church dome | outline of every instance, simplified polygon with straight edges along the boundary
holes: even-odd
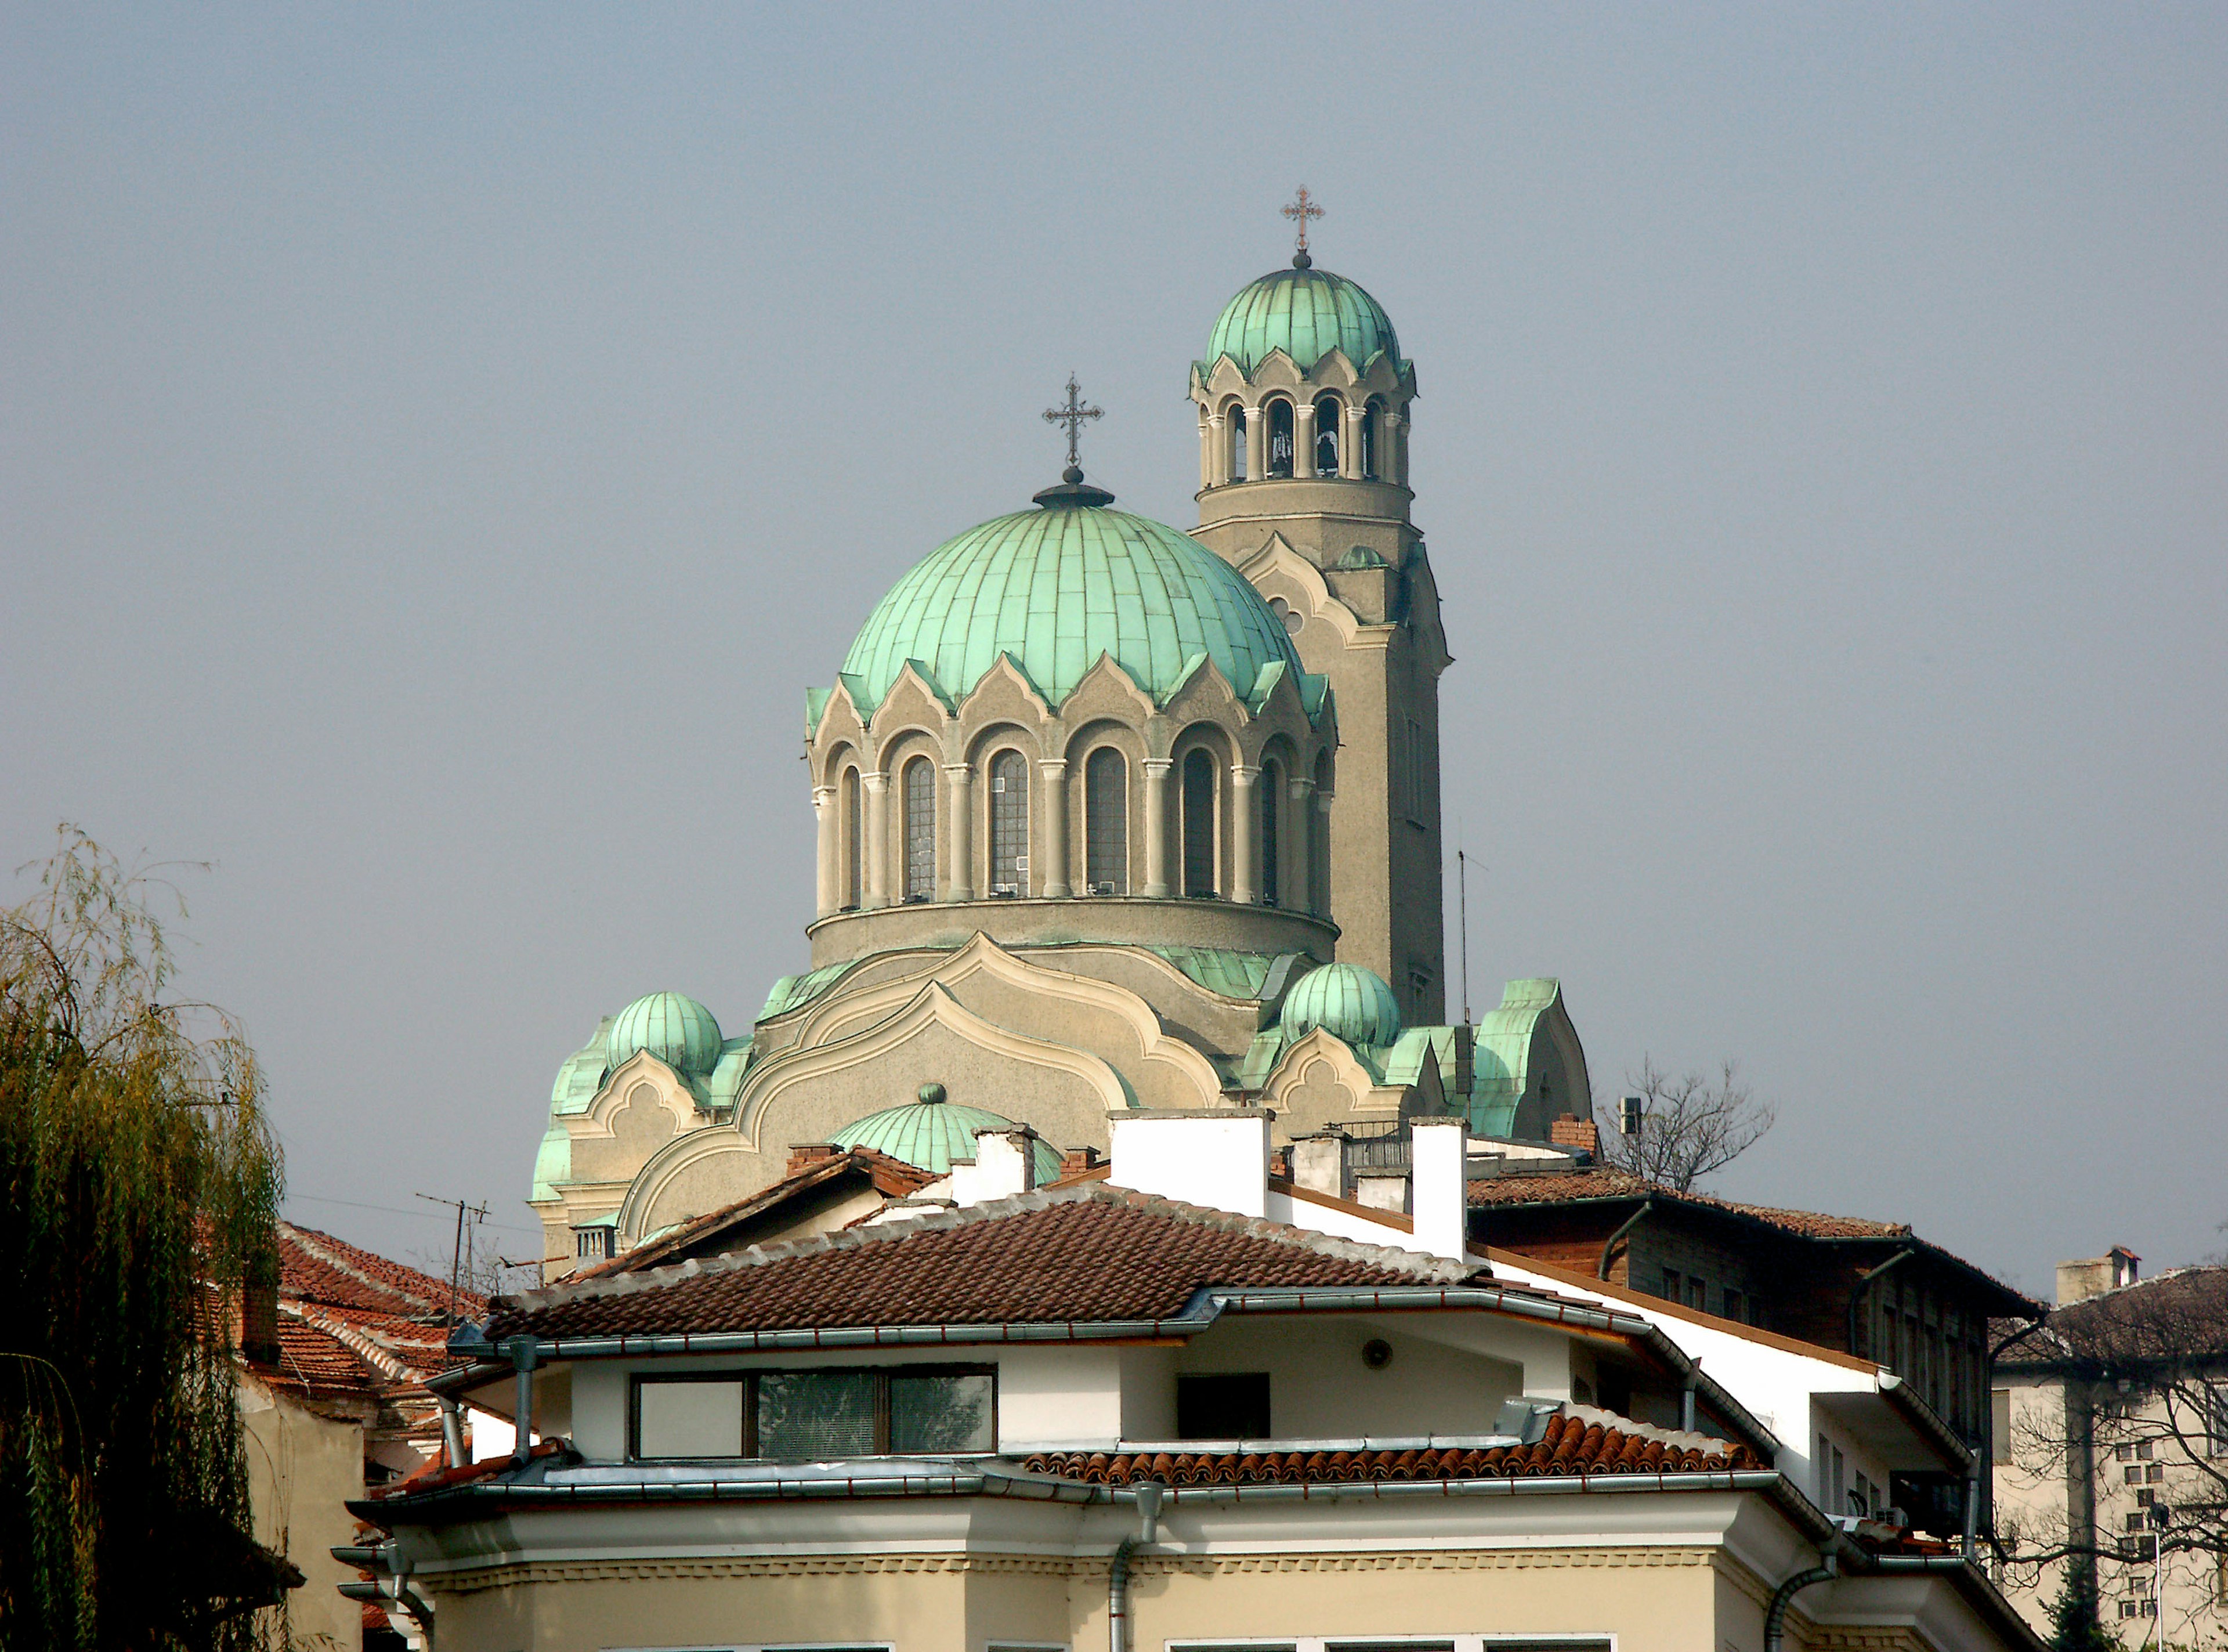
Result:
[[[679,1072],[696,1078],[709,1074],[720,1058],[725,1040],[712,1012],[695,1001],[679,993],[660,992],[637,998],[617,1016],[609,1035],[609,1066],[614,1071],[637,1053],[646,1053]]]
[[[1012,1130],[1015,1122],[988,1111],[948,1102],[943,1085],[923,1084],[916,1101],[875,1112],[842,1127],[829,1137],[840,1148],[862,1147],[877,1150],[940,1176],[949,1172],[954,1159],[973,1159],[976,1150],[974,1132],[979,1130]],[[1060,1151],[1039,1139],[1034,1144],[1035,1181],[1039,1187],[1058,1179],[1064,1163]]]
[[[1356,964],[1335,963],[1310,971],[1292,987],[1283,1002],[1278,1023],[1290,1040],[1296,1040],[1318,1027],[1352,1047],[1386,1047],[1393,1044],[1401,1028],[1398,1003],[1388,983],[1373,971]]]
[[[1341,351],[1358,371],[1381,351],[1398,365],[1400,353],[1393,327],[1383,308],[1358,283],[1298,262],[1254,279],[1229,302],[1215,324],[1202,363],[1207,369],[1226,354],[1248,378],[1273,350],[1283,349],[1303,374],[1309,371],[1335,348]]]
[[[1073,484],[1047,491],[1046,507],[995,518],[946,542],[906,573],[874,609],[846,656],[842,674],[862,714],[880,705],[908,660],[920,662],[944,694],[963,697],[1008,653],[1054,707],[1062,701],[1103,655],[1111,656],[1147,694],[1161,700],[1179,687],[1189,662],[1203,653],[1241,696],[1251,694],[1264,666],[1278,662],[1296,676],[1303,669],[1289,635],[1258,592],[1223,559],[1176,528],[1096,503],[1111,496]]]

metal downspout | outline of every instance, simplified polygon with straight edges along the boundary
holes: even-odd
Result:
[[[466,1466],[458,1402],[450,1394],[444,1393],[436,1395],[440,1407],[442,1436],[449,1468]]]
[[[1820,1583],[1829,1581],[1839,1574],[1838,1559],[1828,1553],[1819,1566],[1794,1574],[1778,1585],[1769,1604],[1764,1620],[1764,1652],[1781,1652],[1786,1616],[1796,1593]]]
[[[536,1340],[525,1335],[509,1339],[504,1345],[516,1373],[516,1395],[515,1411],[515,1438],[512,1461],[522,1466],[531,1459],[534,1406],[533,1374],[538,1362]]]
[[[1609,1279],[1610,1264],[1617,1245],[1652,1209],[1654,1201],[1651,1198],[1643,1201],[1640,1207],[1612,1233],[1604,1245],[1597,1267],[1597,1277],[1604,1280]]]
[[[1164,1489],[1156,1482],[1143,1482],[1133,1487],[1140,1519],[1140,1532],[1122,1540],[1112,1553],[1110,1566],[1109,1590],[1109,1652],[1130,1652],[1130,1559],[1136,1550],[1156,1542],[1156,1522]]]

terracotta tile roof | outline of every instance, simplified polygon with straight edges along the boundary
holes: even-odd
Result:
[[[855,1327],[1171,1318],[1204,1286],[1392,1285],[1456,1282],[1472,1271],[1433,1258],[1369,1246],[1098,1184],[1037,1193],[967,1210],[848,1230],[812,1239],[498,1300],[490,1336],[530,1334],[546,1337]]]
[[[1594,1200],[1655,1198],[1748,1217],[1808,1238],[1898,1239],[1909,1237],[1912,1230],[1905,1225],[1735,1202],[1691,1192],[1683,1193],[1606,1166],[1571,1173],[1509,1175],[1469,1182],[1468,1199],[1472,1206],[1559,1204]]]
[[[935,1174],[870,1148],[854,1148],[819,1161],[746,1198],[691,1220],[622,1254],[573,1272],[567,1277],[575,1282],[651,1268],[715,1240],[722,1229],[739,1226],[791,1200],[847,1177],[859,1176],[887,1199],[904,1198],[939,1179]]]
[[[339,1339],[321,1329],[283,1315],[278,1323],[278,1359],[275,1364],[253,1363],[250,1367],[262,1381],[304,1398],[327,1400],[347,1399],[374,1403],[387,1379]]]
[[[2228,1363],[2228,1266],[2205,1265],[2172,1270],[2050,1311],[2045,1326],[2033,1335],[2008,1343],[1998,1358],[2000,1366],[2043,1367],[2064,1365],[2158,1367],[2214,1373]],[[2000,1340],[2019,1330],[2018,1323],[1999,1321],[1991,1322],[1991,1335]]]
[[[407,1317],[446,1315],[451,1303],[451,1283],[354,1245],[329,1234],[284,1221],[278,1224],[281,1297]],[[464,1318],[478,1318],[485,1313],[485,1298],[466,1288],[456,1293],[457,1311]]]
[[[1747,1445],[1696,1438],[1685,1443],[1559,1412],[1549,1419],[1544,1437],[1529,1446],[1404,1450],[1122,1453],[1049,1452],[1029,1456],[1023,1464],[1031,1472],[1097,1484],[1126,1484],[1147,1479],[1174,1486],[1427,1481],[1725,1471],[1764,1466]]]

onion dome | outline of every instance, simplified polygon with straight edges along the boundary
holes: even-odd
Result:
[[[695,1001],[679,993],[660,992],[638,998],[618,1015],[609,1034],[609,1068],[614,1071],[637,1053],[646,1052],[682,1074],[700,1078],[708,1075],[720,1059],[725,1041],[712,1012]]]
[[[1058,706],[1104,654],[1158,701],[1175,691],[1200,655],[1211,661],[1240,696],[1252,695],[1264,667],[1279,663],[1296,678],[1303,670],[1290,638],[1258,592],[1223,559],[1175,528],[1104,506],[1111,495],[1081,482],[1078,479],[1040,495],[1041,508],[997,517],[949,541],[906,573],[874,609],[847,655],[842,676],[862,715],[879,707],[909,661],[917,663],[947,696],[964,697],[1008,654],[1052,705]]]
[[[1203,373],[1226,354],[1248,379],[1271,352],[1282,349],[1304,374],[1336,348],[1358,371],[1381,352],[1400,365],[1398,339],[1385,310],[1358,284],[1331,272],[1313,268],[1302,252],[1290,266],[1262,276],[1240,291],[1224,309],[1213,329],[1201,366]]]
[[[1400,1032],[1400,1014],[1393,992],[1386,981],[1369,969],[1351,964],[1334,963],[1310,971],[1290,989],[1280,1009],[1279,1025],[1290,1041],[1320,1027],[1350,1047],[1389,1047]]]
[[[1018,1128],[1014,1121],[985,1110],[949,1102],[943,1085],[930,1082],[920,1086],[916,1101],[875,1112],[846,1125],[831,1135],[830,1141],[840,1148],[862,1147],[877,1150],[940,1176],[948,1173],[955,1159],[973,1160],[976,1150],[974,1133],[979,1130],[1005,1130]],[[1064,1163],[1060,1152],[1040,1139],[1034,1143],[1035,1181],[1040,1187],[1059,1178]]]

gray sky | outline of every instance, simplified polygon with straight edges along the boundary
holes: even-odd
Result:
[[[811,880],[800,716],[880,592],[933,546],[1054,478],[1060,439],[1038,419],[1072,368],[1107,412],[1085,457],[1127,507],[1189,526],[1197,452],[1184,375],[1224,299],[1289,251],[1277,207],[1303,181],[1327,206],[1317,255],[1385,304],[1420,375],[1414,478],[1457,663],[1443,682],[1449,823],[1473,853],[1471,996],[1482,1011],[1508,976],[1559,975],[1604,1096],[1648,1053],[1676,1067],[1736,1054],[1783,1121],[1718,1187],[1735,1195],[1896,1220],[2046,1294],[2055,1260],[2129,1242],[2156,1268],[2218,1250],[2228,1204],[2223,634],[2228,631],[2228,14],[2217,8],[1370,10],[1021,10],[9,7],[0,26],[0,855],[41,856],[64,817],[124,850],[196,859],[189,986],[240,1012],[270,1066],[298,1219],[401,1255],[447,1242],[413,1192],[490,1197],[504,1248],[534,1253],[522,1196],[557,1063],[636,993],[688,990],[738,1032],[803,954]]]

